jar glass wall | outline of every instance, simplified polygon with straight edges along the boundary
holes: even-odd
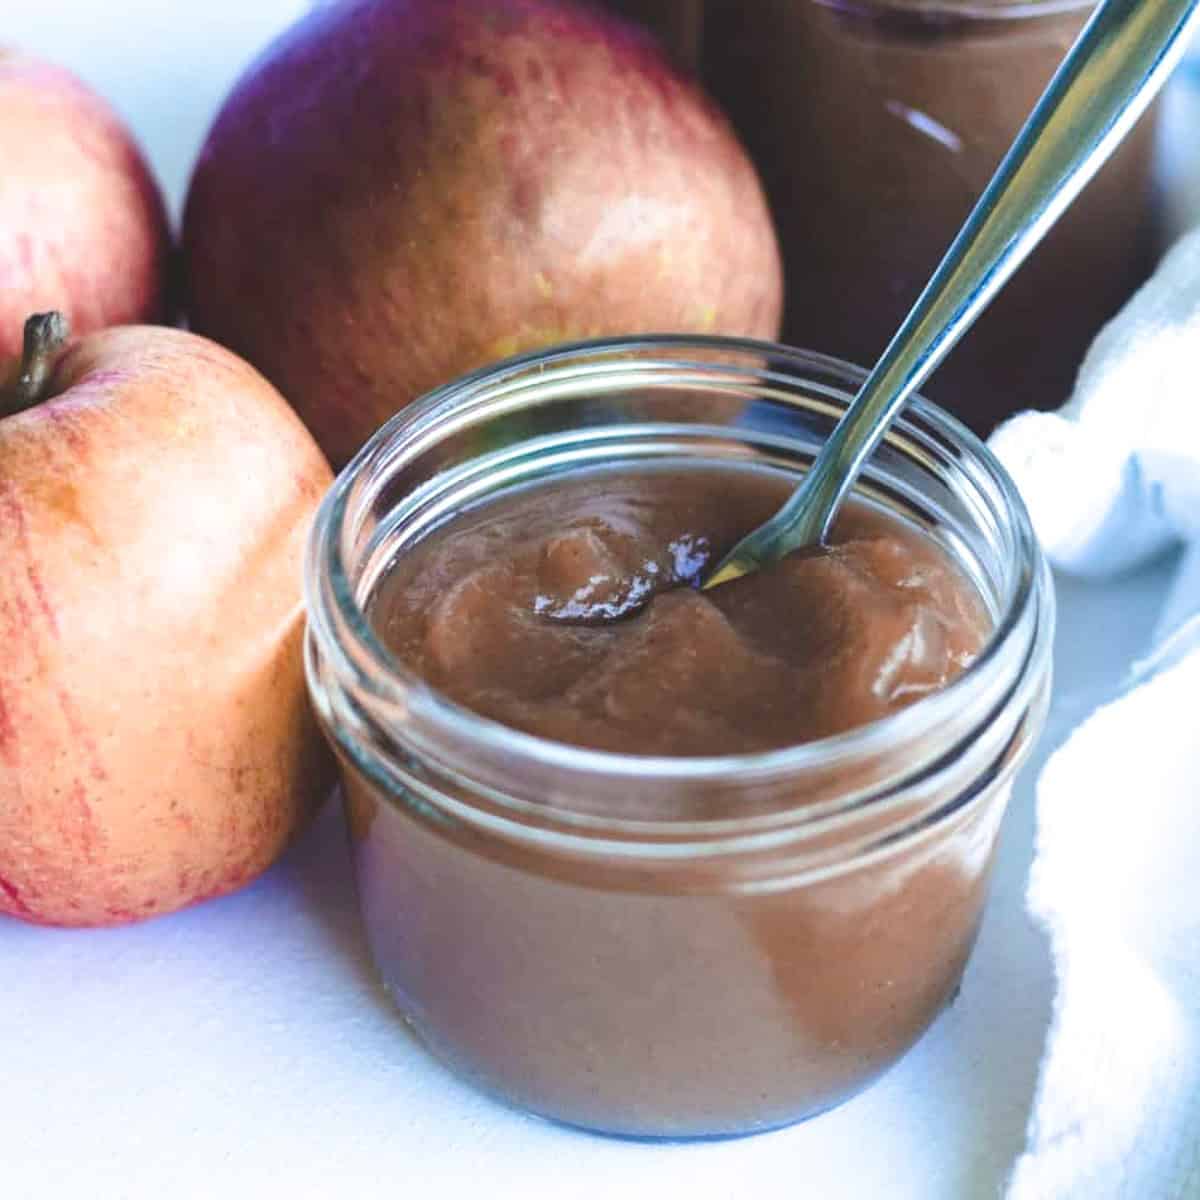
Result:
[[[318,712],[341,760],[361,903],[380,974],[410,1023],[441,1057],[480,1086],[519,1106],[565,1122],[632,1136],[689,1137],[753,1132],[806,1117],[850,1096],[905,1053],[955,991],[976,933],[995,841],[1013,777],[1043,723],[1054,609],[1046,567],[1011,483],[983,446],[951,418],[918,401],[873,459],[859,494],[936,538],[979,589],[996,625],[980,657],[946,689],[867,727],[787,750],[719,758],[651,758],[585,750],[506,729],[447,702],[383,650],[366,615],[373,593],[399,555],[465,507],[518,484],[603,466],[751,464],[797,474],[806,467],[862,377],[858,370],[819,356],[749,342],[665,338],[560,349],[478,373],[433,395],[388,424],[341,476],[317,519],[308,562],[310,684]]]

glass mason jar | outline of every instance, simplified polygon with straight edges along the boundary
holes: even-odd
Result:
[[[783,340],[866,363],[875,361],[933,271],[1094,6],[1090,0],[772,0],[706,0],[701,71],[710,91],[728,112],[763,176],[784,254],[787,292]],[[1114,313],[1151,268],[1157,232],[1151,189],[1156,110],[1151,109],[938,371],[928,393],[981,433],[1021,407],[1056,407],[1068,398],[1079,363],[1098,329]]]
[[[498,365],[443,388],[389,422],[340,476],[317,517],[307,563],[309,681],[316,710],[339,756],[362,910],[379,973],[409,1023],[441,1058],[480,1087],[534,1113],[605,1132],[658,1138],[741,1134],[792,1122],[845,1100],[900,1058],[955,993],[977,930],[996,838],[1015,773],[1043,724],[1049,684],[1054,599],[1047,568],[1014,487],[986,448],[952,417],[916,400],[871,461],[858,494],[934,537],[973,580],[994,616],[995,630],[977,660],[948,688],[880,721],[822,741],[767,753],[709,758],[653,758],[587,750],[516,732],[452,705],[385,652],[367,618],[373,593],[397,557],[456,513],[503,489],[597,466],[743,464],[796,476],[805,469],[863,377],[861,371],[828,358],[756,342],[665,337],[567,347]]]

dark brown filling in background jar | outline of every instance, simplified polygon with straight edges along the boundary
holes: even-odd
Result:
[[[985,0],[625,0],[612,6],[644,20],[697,67],[702,80],[731,118],[762,175],[786,260],[786,306],[783,341],[868,366],[875,362],[938,263],[1094,6],[1036,0],[1022,6]],[[1068,399],[1081,358],[1098,330],[1150,271],[1157,232],[1151,184],[1155,121],[1152,108],[923,390],[981,434],[1018,409],[1056,407]]]

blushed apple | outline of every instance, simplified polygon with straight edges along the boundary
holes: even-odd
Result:
[[[146,164],[130,135],[109,106],[66,70],[0,46],[0,280],[0,362],[20,352],[22,323],[29,313],[43,309],[62,310],[79,334],[118,324],[162,319],[165,314],[169,240],[162,200]]]
[[[0,913],[46,924],[105,925],[152,916],[238,888],[273,862],[328,786],[330,763],[309,714],[302,671],[301,557],[312,514],[331,477],[326,462],[293,412],[261,376],[231,353],[191,333],[156,327],[117,327],[65,345],[65,322],[51,313],[27,323],[25,360],[0,383],[0,766]]]

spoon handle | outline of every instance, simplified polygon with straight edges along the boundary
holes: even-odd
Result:
[[[1152,99],[1183,52],[1200,15],[1200,0],[1103,0],[1065,58],[922,294],[821,450],[795,493],[773,518],[738,544],[704,585],[715,586],[825,538],[838,507],[897,412],[925,380],[1108,157]]]

